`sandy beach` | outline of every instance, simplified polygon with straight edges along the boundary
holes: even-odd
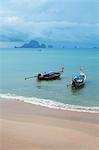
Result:
[[[98,150],[99,146],[99,114],[91,113],[70,112],[70,111],[59,110],[51,109],[44,107],[34,105],[18,101],[5,100],[1,100],[0,105],[0,150]]]

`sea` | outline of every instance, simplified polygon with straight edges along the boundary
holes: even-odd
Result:
[[[9,99],[13,101],[14,100],[24,101],[24,102],[47,107],[54,109],[59,109],[75,111],[94,113],[99,113],[99,49],[94,48],[90,49],[79,48],[69,49],[43,49],[25,48],[27,49],[21,48],[2,48],[4,49],[0,49],[0,98],[6,101]],[[71,88],[70,84],[71,80],[74,75],[79,73],[80,69],[80,67],[82,67],[87,77],[86,83],[84,87],[77,89],[75,89]],[[49,81],[37,81],[36,77],[38,73],[42,73],[52,71],[60,71],[63,66],[64,68],[64,73],[61,75],[61,79],[57,80]],[[34,77],[26,80],[24,79],[28,77]]]

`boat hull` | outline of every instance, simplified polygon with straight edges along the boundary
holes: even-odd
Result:
[[[82,87],[86,84],[84,83],[86,82],[78,83],[74,82],[76,83],[72,82],[72,87],[77,88]]]
[[[52,80],[60,79],[61,74],[59,73],[55,73],[54,75],[50,76],[47,75],[39,76],[36,78],[40,81],[45,80],[47,80],[45,81]]]

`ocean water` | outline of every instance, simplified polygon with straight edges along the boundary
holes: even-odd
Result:
[[[15,99],[38,105],[41,105],[52,108],[61,109],[80,111],[97,112],[99,112],[99,49],[0,49],[0,97],[5,99],[4,100],[9,98],[13,100]],[[65,68],[64,72],[62,75],[60,80],[48,81],[44,81],[38,82],[36,78],[35,77],[27,80],[25,80],[25,77],[28,77],[37,75],[38,73],[50,71],[60,71],[62,66],[63,67]],[[73,75],[79,73],[79,69],[81,65],[82,66],[87,77],[87,79],[86,83],[84,87],[76,90],[71,88],[70,86],[67,87],[71,80]]]

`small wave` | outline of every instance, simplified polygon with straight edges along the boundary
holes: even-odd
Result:
[[[78,105],[74,105],[66,104],[59,102],[54,101],[49,99],[43,99],[35,97],[30,97],[18,96],[14,94],[6,93],[8,94],[0,94],[0,98],[5,99],[15,100],[24,101],[24,102],[33,104],[42,106],[55,109],[67,110],[71,111],[86,112],[95,113],[99,113],[99,106],[95,107],[86,107]]]

